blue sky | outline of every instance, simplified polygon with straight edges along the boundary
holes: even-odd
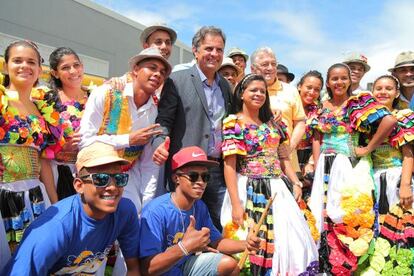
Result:
[[[190,46],[192,37],[197,29],[204,25],[214,25],[222,28],[227,37],[226,50],[234,46],[242,47],[249,55],[258,47],[269,46],[275,51],[278,62],[283,63],[296,75],[295,82],[304,73],[311,69],[319,70],[325,77],[327,68],[334,63],[342,61],[344,55],[353,51],[361,52],[367,57],[372,69],[364,76],[363,83],[372,81],[378,76],[385,73],[387,69],[393,66],[395,58],[401,51],[414,50],[414,0],[389,0],[385,1],[373,0],[319,0],[261,1],[225,0],[219,1],[207,0],[203,1],[159,0],[146,1],[134,0],[92,0],[99,4],[145,25],[157,22],[165,22],[177,31],[179,40]]]

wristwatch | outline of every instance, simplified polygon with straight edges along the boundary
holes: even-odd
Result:
[[[295,185],[301,188],[303,188],[303,183],[300,181],[296,181],[298,182],[294,182],[293,185]]]

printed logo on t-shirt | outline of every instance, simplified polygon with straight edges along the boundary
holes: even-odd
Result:
[[[100,252],[94,253],[91,251],[86,250],[81,252],[78,256],[73,255],[67,256],[67,262],[66,267],[64,267],[55,273],[55,275],[75,274],[80,275],[88,275],[95,274],[106,259],[108,254],[112,247],[110,244],[104,251],[105,252]]]
[[[167,244],[168,242],[167,246],[168,248],[175,245],[176,244],[181,240],[184,234],[183,232],[178,232],[173,236],[169,234],[167,236]]]

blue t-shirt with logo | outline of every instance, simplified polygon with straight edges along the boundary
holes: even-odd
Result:
[[[129,258],[138,257],[139,249],[138,243],[139,223],[134,204],[128,199],[122,198],[119,203],[117,209],[114,213],[106,215],[102,220],[96,220],[91,218],[83,211],[80,195],[74,195],[58,202],[50,207],[26,229],[21,245],[4,269],[1,275],[47,275],[51,274],[62,275],[83,273],[94,274],[105,260],[115,240],[119,241],[124,257]]]
[[[140,258],[143,258],[165,252],[170,247],[178,243],[182,238],[190,222],[190,216],[194,215],[196,223],[196,230],[200,230],[203,226],[210,229],[210,239],[212,243],[222,238],[221,234],[213,224],[206,205],[201,200],[197,200],[191,209],[187,211],[181,211],[171,202],[171,194],[169,193],[152,200],[148,205],[144,207],[141,215],[140,246]],[[188,257],[184,256],[176,265],[163,275],[182,275],[182,266]]]

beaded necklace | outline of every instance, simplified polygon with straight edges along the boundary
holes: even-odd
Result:
[[[181,222],[182,226],[182,233],[185,233],[184,220],[184,218],[182,212],[174,198],[175,194],[176,193],[171,193],[171,199],[173,202],[174,207],[179,211],[180,215]],[[192,214],[194,217],[195,212],[195,208],[193,203],[192,210]]]

